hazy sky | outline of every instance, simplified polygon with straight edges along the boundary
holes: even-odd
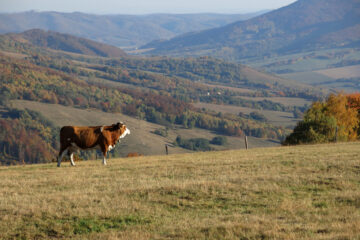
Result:
[[[159,13],[198,13],[203,12],[226,13],[244,13],[267,9],[275,9],[289,4],[296,1],[294,0],[216,0],[218,1],[210,0],[0,0],[0,12],[17,12],[33,10],[40,11],[48,11],[71,12],[77,11],[81,12],[103,14],[136,14]]]

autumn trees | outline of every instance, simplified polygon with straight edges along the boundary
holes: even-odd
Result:
[[[43,116],[36,112],[28,110],[20,110],[8,109],[7,115],[5,119],[0,119],[0,165],[3,164],[9,165],[23,163],[41,163],[50,162],[56,154],[58,147],[57,134],[58,136],[58,129],[50,122],[46,120]]]
[[[288,145],[308,143],[321,143],[337,141],[350,141],[358,138],[360,129],[359,125],[360,117],[359,111],[360,107],[360,95],[356,94],[346,95],[340,92],[338,95],[332,94],[323,102],[314,102],[309,110],[304,115],[303,120],[299,122],[293,131],[285,140],[283,144]]]

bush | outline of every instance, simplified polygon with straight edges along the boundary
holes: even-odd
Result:
[[[181,138],[181,136],[178,136],[174,144],[184,148],[187,149],[195,151],[207,151],[212,150],[212,149],[209,144],[209,140],[203,138],[185,139]]]
[[[217,136],[213,138],[210,142],[211,144],[218,145],[223,145],[227,144],[227,138],[224,136]]]
[[[267,118],[262,113],[256,112],[251,112],[249,116],[251,117],[249,118],[256,120],[266,122],[267,120]]]
[[[164,128],[166,129],[157,129],[153,132],[156,134],[161,136],[166,137],[168,136],[168,128]]]

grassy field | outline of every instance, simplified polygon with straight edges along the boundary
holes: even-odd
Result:
[[[243,62],[242,63],[255,68],[256,69],[263,69],[269,72],[275,72],[283,70],[288,70],[296,72],[308,72],[310,71],[328,69],[330,65],[342,63],[340,62],[345,61],[349,61],[356,60],[360,59],[360,53],[359,49],[351,48],[340,48],[336,49],[328,49],[320,50],[313,52],[314,51],[286,55],[276,56],[268,58],[254,59],[249,59]]]
[[[281,74],[282,77],[295,80],[304,83],[319,87],[345,91],[350,93],[352,92],[356,92],[360,91],[360,87],[358,79],[356,79],[360,77],[360,65],[351,66],[338,68],[333,68],[316,71],[305,72],[301,72],[286,74]]]
[[[0,239],[49,239],[54,238],[77,239],[360,239],[360,143],[338,144],[258,149],[133,158],[129,159],[111,159],[106,167],[102,166],[100,161],[79,162],[75,168],[66,163],[59,169],[54,164],[0,167]]]
[[[289,126],[294,127],[296,124],[300,119],[298,119],[294,118],[293,113],[276,111],[266,110],[262,110],[236,106],[228,105],[222,105],[210,103],[206,103],[200,102],[198,103],[193,104],[193,105],[198,108],[204,108],[217,112],[227,113],[231,113],[237,115],[241,112],[245,114],[249,114],[252,112],[259,112],[263,114],[267,119],[269,123],[273,124],[275,126],[281,126],[285,127]]]
[[[355,66],[350,66],[344,67],[334,68],[316,71],[317,72],[326,76],[337,79],[342,78],[356,78],[360,77],[360,65],[353,65]]]
[[[356,78],[360,77],[360,65],[355,65],[353,66],[342,67],[336,68],[332,68],[315,71],[305,72],[301,72],[285,74],[281,74],[282,77],[291,79],[308,84],[320,85],[321,83],[325,83],[331,81],[331,80],[352,78]]]
[[[281,74],[280,76],[285,78],[290,79],[301,82],[306,84],[315,85],[320,85],[325,82],[334,81],[335,79],[320,73],[313,71],[309,71],[311,72],[300,72],[285,74]]]

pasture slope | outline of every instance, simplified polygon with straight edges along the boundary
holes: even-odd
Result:
[[[343,144],[315,145],[201,153],[143,157],[123,159],[111,159],[106,167],[102,166],[100,161],[78,162],[76,167],[71,167],[65,162],[60,169],[54,164],[0,167],[0,239],[49,239],[54,238],[77,239],[360,239],[360,143],[345,143]]]

